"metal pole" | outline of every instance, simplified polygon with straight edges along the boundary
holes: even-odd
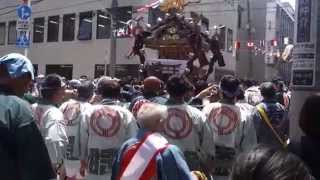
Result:
[[[247,0],[247,22],[248,20],[247,28],[248,42],[252,42],[252,30],[251,13],[250,4],[250,0]],[[253,78],[253,60],[252,47],[248,47],[248,56],[249,64],[249,68],[247,76],[249,78]]]
[[[29,48],[24,48],[24,54],[27,58],[28,54]],[[29,29],[26,33],[27,38],[29,39],[30,37],[30,33],[29,35],[30,31]],[[31,9],[31,0],[27,0],[27,4]]]
[[[110,57],[109,70],[109,74],[111,77],[115,77],[115,70],[117,51],[117,14],[118,1],[116,0],[112,0],[111,11],[111,33],[110,50]]]

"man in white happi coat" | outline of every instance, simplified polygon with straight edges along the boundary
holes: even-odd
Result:
[[[237,155],[241,152],[246,151],[250,149],[256,145],[256,136],[255,129],[253,124],[254,123],[250,121],[249,116],[242,116],[241,113],[240,107],[235,105],[236,97],[239,93],[239,80],[230,75],[222,77],[220,84],[220,90],[221,100],[218,102],[210,104],[204,107],[203,111],[211,128],[213,132],[213,137],[211,137],[211,141],[215,146],[216,153],[215,164],[215,178],[219,180],[221,179],[224,180],[228,179],[229,174],[231,170],[232,165]]]
[[[208,123],[206,123],[204,114],[196,108],[189,105],[185,102],[185,98],[188,92],[193,90],[193,86],[189,80],[183,75],[175,75],[170,77],[167,83],[167,90],[170,96],[170,97],[166,104],[168,108],[168,117],[164,120],[163,125],[163,134],[167,139],[171,143],[178,146],[183,152],[189,167],[192,170],[199,170],[204,171],[208,174],[212,173],[213,162],[215,154],[215,148],[212,142],[212,132],[210,128]]]
[[[120,88],[118,81],[104,77],[99,80],[97,90],[103,99],[100,104],[94,105],[90,110],[86,112],[86,116],[83,121],[80,135],[81,137],[81,159],[82,161],[81,166],[82,175],[85,167],[88,173],[87,180],[107,180],[111,178],[112,162],[115,155],[123,143],[137,132],[138,127],[132,113],[123,107],[119,106]]]
[[[51,74],[46,77],[41,85],[40,92],[41,90],[41,98],[40,102],[32,105],[32,110],[37,124],[43,137],[50,156],[51,162],[59,175],[60,173],[60,179],[65,179],[65,170],[63,160],[65,156],[65,152],[68,141],[67,135],[65,129],[63,122],[63,114],[58,108],[58,103],[59,105],[64,97],[64,92],[65,88],[60,76],[56,74]]]
[[[91,81],[83,81],[75,87],[77,96],[76,98],[68,100],[60,106],[60,110],[63,112],[64,118],[64,123],[69,143],[67,147],[66,153],[66,157],[64,161],[66,170],[66,174],[68,178],[79,179],[83,179],[80,174],[80,138],[81,122],[85,116],[85,111],[90,109],[92,105],[88,103],[93,94],[93,85]]]
[[[254,106],[253,106],[250,104],[246,102],[245,97],[245,93],[243,89],[243,87],[241,87],[239,93],[237,97],[237,100],[236,104],[239,108],[240,106],[240,110],[242,118],[243,119],[248,118],[249,115],[249,119],[251,117],[254,111]]]

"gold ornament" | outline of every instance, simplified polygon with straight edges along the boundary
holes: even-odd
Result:
[[[165,12],[169,12],[169,10],[174,9],[175,9],[180,12],[180,10],[181,12],[188,3],[185,1],[187,0],[164,0],[162,4],[161,2],[160,9]]]

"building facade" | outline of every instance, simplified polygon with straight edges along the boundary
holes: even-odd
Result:
[[[267,3],[266,30],[266,39],[265,37],[266,46],[265,51],[266,49],[265,58],[266,69],[265,78],[268,79],[272,79],[276,75],[287,81],[290,81],[291,63],[284,61],[281,58],[281,54],[283,53],[286,46],[293,43],[294,33],[294,25],[295,21],[294,16],[294,11],[289,3],[282,3],[275,0]]]
[[[100,76],[107,73],[111,55],[110,49],[111,45],[110,39],[111,35],[111,22],[110,11],[112,0],[57,0],[53,1],[43,0],[32,0],[32,13],[30,31],[31,44],[28,50],[28,56],[32,61],[38,74],[58,73],[69,79],[74,78],[79,78],[82,74],[91,78]],[[237,37],[237,19],[234,18],[236,13],[236,5],[231,1],[220,1],[204,0],[199,4],[192,4],[186,7],[185,12],[186,16],[190,11],[194,11],[208,17],[211,31],[215,31],[214,27],[223,26],[222,31],[222,47],[226,63],[226,67],[216,69],[216,76],[220,76],[227,73],[234,73],[236,62],[233,53],[233,44]],[[153,2],[150,0],[118,0],[118,7],[116,11],[117,21],[117,30],[112,33],[117,33],[116,58],[116,77],[123,77],[130,76],[134,77],[138,76],[139,59],[135,57],[128,59],[127,55],[130,51],[133,44],[133,38],[125,34],[125,23],[134,17],[143,16],[145,21],[154,21],[154,18],[150,18],[150,12],[137,13],[134,9]],[[17,48],[15,44],[17,36],[16,27],[17,21],[16,8],[19,2],[8,0],[4,0],[0,2],[0,17],[0,56],[13,52],[24,53],[24,49]],[[158,53],[153,50],[147,49],[146,54],[146,59],[158,59]],[[228,21],[224,20],[227,16]]]
[[[241,6],[243,23],[239,30],[240,36],[241,47],[240,47],[239,51],[236,71],[239,76],[243,78],[250,78],[261,81],[270,80],[278,75],[285,79],[289,79],[290,65],[281,60],[281,55],[287,45],[292,43],[294,32],[294,10],[289,3],[281,3],[280,0],[242,0]],[[250,68],[250,58],[252,62],[252,66]]]

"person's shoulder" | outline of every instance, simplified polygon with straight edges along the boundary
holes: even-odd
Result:
[[[181,153],[181,151],[178,146],[171,144],[169,144],[166,149],[167,150],[172,151],[170,152]]]
[[[204,109],[211,109],[216,108],[221,106],[222,104],[218,102],[213,102],[215,103],[211,103],[204,106]]]
[[[286,111],[285,107],[280,103],[278,102],[277,101],[276,106],[282,111]]]
[[[178,146],[172,144],[168,144],[166,148],[162,151],[161,155],[163,159],[177,161],[179,159],[184,159],[184,156],[182,152]]]
[[[200,110],[197,108],[190,105],[187,105],[188,110],[189,109],[191,116],[195,116],[198,117],[201,116],[199,117],[204,116],[204,113]]]
[[[8,106],[10,108],[24,114],[25,115],[30,115],[30,116],[32,115],[31,106],[28,102],[24,100],[19,97],[15,96],[10,96],[12,95],[8,96],[4,99],[4,101]]]
[[[78,103],[79,102],[73,99],[70,99],[66,101],[61,104],[61,106],[64,106],[70,104]]]
[[[131,104],[136,104],[134,103],[140,100],[147,99],[142,95],[138,95],[132,98]]]
[[[11,95],[9,96],[3,96],[3,103],[7,103],[6,104],[7,109],[11,111],[12,115],[15,116],[15,119],[19,125],[27,124],[34,121],[33,116],[31,109],[31,105],[26,101],[16,96],[11,96]]]
[[[50,115],[50,117],[58,120],[62,120],[63,119],[63,115],[62,111],[58,108],[54,106],[51,106],[51,104],[49,108],[48,106],[47,113],[49,117]]]
[[[132,115],[131,114],[131,112],[126,108],[120,105],[112,105],[108,106],[112,109],[113,109],[121,113],[128,114]]]
[[[187,104],[186,106],[193,112],[197,113],[201,112],[199,109],[191,105]]]
[[[19,97],[11,95],[7,96],[6,97],[7,101],[6,102],[14,103],[21,106],[26,107],[30,107],[30,104],[25,100]]]
[[[169,99],[162,96],[157,96],[153,98],[152,101],[152,102],[164,105],[168,100]]]

